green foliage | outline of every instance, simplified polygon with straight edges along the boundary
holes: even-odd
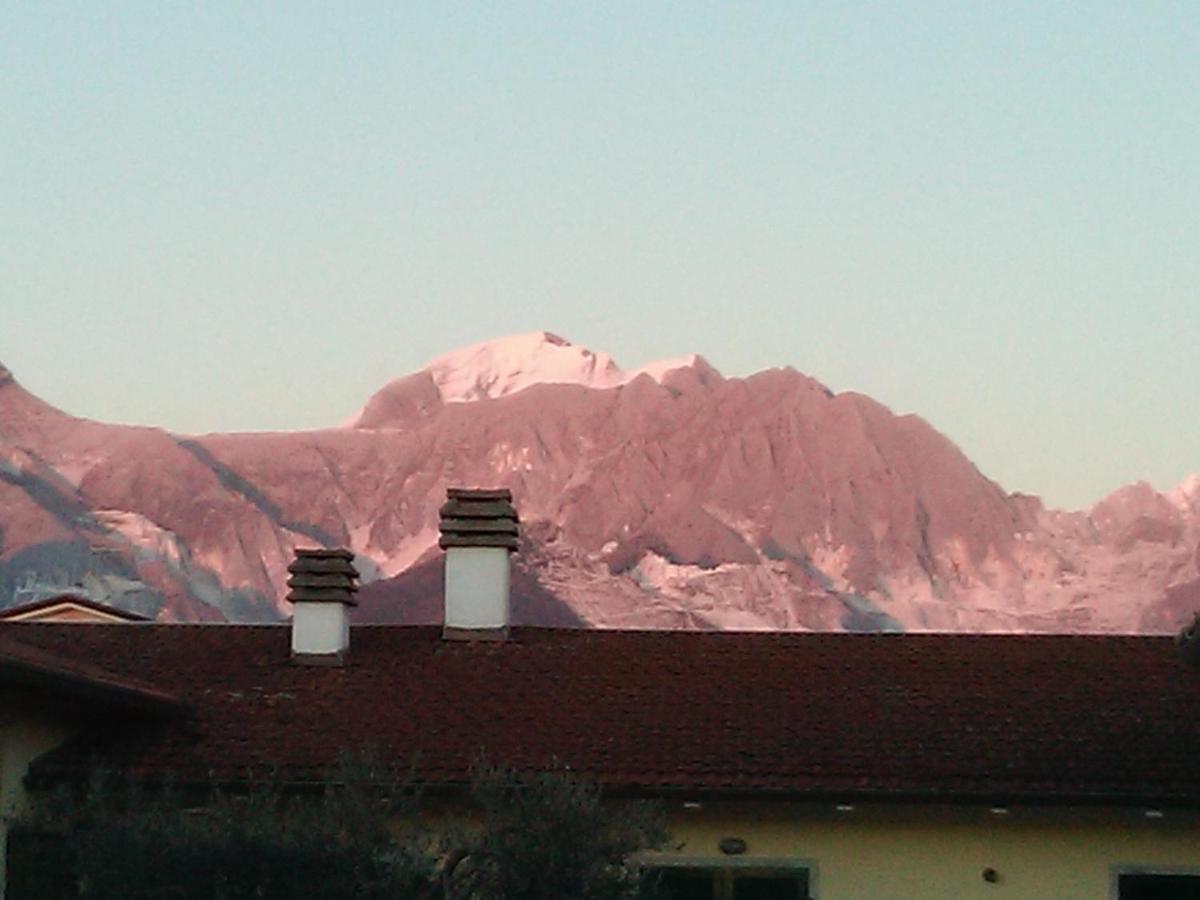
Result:
[[[244,900],[294,900],[298,898],[418,898],[422,900],[622,900],[638,896],[640,874],[630,855],[659,845],[665,837],[657,807],[647,804],[602,802],[599,789],[565,772],[525,774],[479,765],[470,796],[480,816],[443,827],[436,837],[419,823],[419,796],[411,778],[397,779],[370,758],[344,763],[328,784],[312,792],[286,791],[270,780],[237,791],[149,789],[119,778],[99,776],[83,787],[64,788],[43,799],[16,827],[10,854],[10,900]]]
[[[44,835],[61,835],[52,848],[43,840],[43,853],[56,852],[57,861],[14,858],[14,897],[77,897],[85,900],[149,900],[156,898],[223,900],[288,900],[307,897],[395,898],[413,896],[430,878],[435,864],[425,849],[431,844],[415,824],[413,793],[402,788],[383,790],[364,767],[346,768],[316,796],[283,792],[268,782],[238,793],[214,790],[195,796],[166,789],[155,791],[109,777],[96,777],[83,791],[62,790],[20,826]]]
[[[482,827],[459,838],[458,847],[451,846],[446,865],[451,866],[448,895],[456,900],[619,900],[638,896],[641,877],[638,867],[629,861],[632,854],[659,846],[666,837],[658,807],[647,803],[603,803],[599,789],[565,771],[527,774],[481,765],[476,770],[472,794],[482,813]]]

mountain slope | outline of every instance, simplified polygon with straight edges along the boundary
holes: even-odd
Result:
[[[426,617],[435,578],[415,575],[436,559],[437,511],[448,485],[511,486],[524,522],[522,561],[528,617],[620,627],[677,627],[1031,630],[1175,630],[1193,602],[1200,540],[1200,478],[1164,495],[1142,484],[1124,488],[1086,512],[1047,511],[1036,498],[1008,494],[981,474],[954,444],[916,416],[897,416],[865,395],[836,393],[790,368],[725,379],[699,356],[624,372],[609,358],[539,332],[459,350],[381,388],[347,426],[310,432],[183,437],[152,429],[105,425],[70,417],[26,393],[10,376],[0,380],[0,598],[25,599],[79,580],[98,596],[167,618],[222,617],[241,620],[284,614],[285,567],[296,545],[346,545],[354,550],[370,587],[372,616],[390,621]]]

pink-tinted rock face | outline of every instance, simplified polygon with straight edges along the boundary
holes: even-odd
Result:
[[[1200,482],[1190,481],[1167,495],[1141,484],[1122,489],[1086,512],[1046,511],[1036,498],[1008,494],[979,473],[954,445],[917,416],[899,416],[862,394],[836,394],[791,368],[726,379],[698,356],[624,372],[609,358],[537,333],[445,355],[427,370],[392,381],[368,401],[350,426],[313,432],[181,438],[156,429],[110,426],[68,417],[0,377],[0,605],[79,582],[99,598],[171,619],[257,619],[285,614],[285,569],[295,545],[352,547],[368,585],[359,618],[393,621],[432,620],[438,607],[437,512],[447,486],[510,486],[521,511],[523,534],[517,593],[522,620],[618,627],[663,627],[1171,631],[1191,615],[1200,531]]]

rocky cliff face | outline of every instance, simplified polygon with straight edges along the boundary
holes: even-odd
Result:
[[[343,545],[353,548],[369,584],[360,614],[373,620],[425,621],[437,615],[437,511],[447,485],[512,487],[525,524],[517,590],[522,620],[618,627],[1174,631],[1200,601],[1200,478],[1162,495],[1144,484],[1123,488],[1086,512],[1047,511],[1036,498],[1008,494],[978,472],[953,444],[916,416],[898,416],[862,394],[836,393],[790,368],[727,380],[698,356],[624,372],[610,359],[544,333],[466,348],[382,388],[347,426],[306,433],[188,436],[74,419],[31,396],[9,377],[0,377],[0,605],[80,583],[93,596],[166,619],[259,619],[282,615],[286,564],[295,545]]]

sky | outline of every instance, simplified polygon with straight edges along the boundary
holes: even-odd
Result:
[[[1005,489],[1040,494],[1051,504],[1078,508],[1135,479],[1169,488],[1200,464],[1200,13],[1188,2],[640,3],[12,3],[0,3],[0,359],[29,390],[73,414],[190,432],[309,428],[341,423],[384,383],[457,346],[541,328],[614,356],[624,367],[698,351],[729,377],[789,364],[838,390],[856,390],[930,421]]]

